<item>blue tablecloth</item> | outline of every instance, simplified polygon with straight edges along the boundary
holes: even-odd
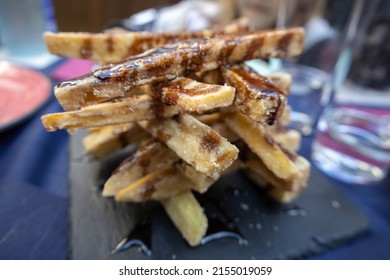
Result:
[[[64,131],[49,133],[44,130],[39,117],[46,113],[62,111],[54,97],[51,97],[47,104],[29,120],[0,134],[0,259],[66,259],[68,255],[69,233],[68,208],[69,203],[68,184],[68,134]],[[312,257],[312,259],[390,259],[390,177],[376,186],[359,186],[349,185],[334,181],[334,187],[340,190],[368,216],[372,227],[369,234],[353,241]],[[303,140],[302,153],[305,157],[309,155],[311,139],[307,138]],[[47,75],[58,65],[56,64],[42,71]]]

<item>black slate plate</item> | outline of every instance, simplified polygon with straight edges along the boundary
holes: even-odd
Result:
[[[83,155],[81,144],[81,132],[71,138],[70,169],[70,227],[70,258],[75,259],[290,259],[303,258],[339,245],[368,231],[368,221],[365,215],[332,186],[323,175],[313,170],[308,187],[297,200],[289,204],[282,205],[275,202],[259,189],[239,171],[222,178],[204,195],[198,197],[209,219],[210,234],[226,229],[236,234],[233,236],[217,239],[195,248],[188,246],[167,216],[161,206],[155,202],[139,204],[121,204],[100,195],[101,187],[112,171],[126,155],[123,151],[102,161],[97,161]],[[114,254],[112,252],[116,245],[133,231],[138,231],[138,235],[152,251],[150,257],[137,246]]]

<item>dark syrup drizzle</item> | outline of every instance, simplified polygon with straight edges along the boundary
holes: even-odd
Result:
[[[213,219],[209,219],[209,226],[206,234],[205,237],[203,237],[201,241],[201,245],[204,245],[212,241],[218,240],[221,239],[228,238],[237,240],[240,245],[247,245],[249,244],[247,240],[243,237],[238,229],[234,224],[230,223],[226,223],[222,221],[219,219],[211,218]]]
[[[148,218],[143,220],[136,224],[128,234],[128,235],[123,238],[115,247],[110,254],[114,255],[134,247],[137,247],[140,252],[149,257],[152,255],[151,245],[152,235],[151,222],[150,218]]]

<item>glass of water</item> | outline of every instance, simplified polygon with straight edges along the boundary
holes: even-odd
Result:
[[[390,68],[389,64],[390,58],[389,38],[390,34],[390,3],[386,1],[373,1],[357,0],[354,4],[353,11],[343,45],[336,64],[332,80],[333,90],[328,97],[328,104],[319,121],[312,149],[312,159],[317,166],[328,175],[349,183],[372,184],[381,180],[387,176],[390,165]]]
[[[16,1],[10,0],[0,0],[0,27],[1,39],[6,58],[17,58],[24,59],[48,54],[43,38],[43,32],[50,29],[45,13],[45,9],[51,1],[46,0],[20,0]]]
[[[328,95],[332,89],[332,76],[343,40],[345,32],[354,2],[350,1],[318,0],[309,1],[305,0],[280,0],[276,25],[278,28],[297,26],[305,27],[305,40],[303,53],[298,57],[279,60],[280,64],[279,71],[290,73],[292,76],[292,86],[289,98],[289,103],[292,108],[291,120],[292,119],[291,127],[298,130],[305,136],[311,135],[315,128],[322,110],[329,101]]]
[[[319,168],[327,174],[348,183],[370,184],[382,180],[387,176],[390,165],[390,115],[387,111],[371,113],[364,110],[346,107],[329,107],[323,114],[318,124],[315,140],[312,147],[312,159]]]

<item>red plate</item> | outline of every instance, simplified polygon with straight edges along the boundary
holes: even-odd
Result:
[[[50,95],[51,84],[48,78],[38,72],[14,66],[6,62],[0,62],[0,132],[27,119],[43,105]]]

